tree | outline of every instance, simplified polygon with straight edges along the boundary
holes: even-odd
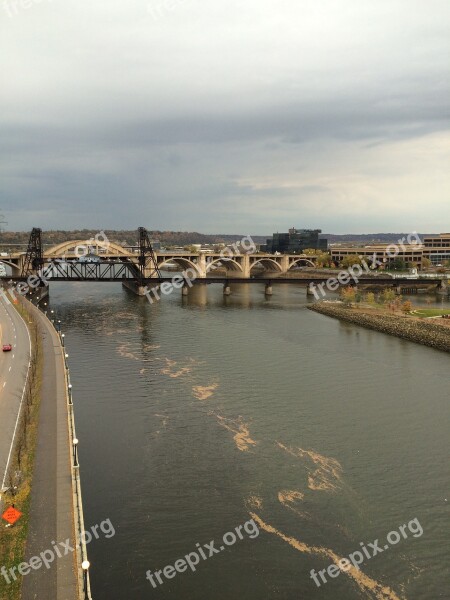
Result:
[[[356,298],[356,292],[354,288],[350,286],[351,287],[342,288],[340,292],[340,296],[345,305],[348,306],[355,302]]]
[[[401,309],[405,314],[409,313],[413,310],[413,306],[411,302],[408,300],[402,304]]]
[[[362,263],[362,257],[356,254],[352,254],[354,255],[349,255],[343,258],[341,262],[341,267],[346,268],[351,267],[354,265],[361,265]]]
[[[432,265],[432,264],[431,260],[425,257],[423,258],[422,259],[422,268],[425,269],[429,269]]]
[[[318,251],[317,254],[317,258],[316,263],[318,267],[327,267],[331,266],[331,258],[330,254],[327,253],[322,251]]]
[[[374,304],[375,302],[375,296],[373,292],[367,292],[364,297],[364,301],[369,304]]]
[[[394,311],[397,311],[401,309],[402,299],[401,295],[397,296],[396,296],[395,300],[392,303],[392,307]]]
[[[390,263],[389,267],[391,270],[398,271],[405,271],[407,268],[407,264],[400,258],[396,258]]]
[[[385,288],[382,293],[381,296],[381,301],[383,304],[387,304],[391,303],[395,300],[396,296],[396,294],[394,290],[390,288]]]

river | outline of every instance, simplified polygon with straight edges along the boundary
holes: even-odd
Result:
[[[449,598],[449,426],[450,422],[448,354],[348,324],[308,311],[305,289],[287,285],[274,286],[274,295],[267,300],[262,286],[236,285],[230,297],[223,297],[221,286],[196,287],[186,299],[178,292],[153,305],[114,284],[51,284],[51,304],[65,331],[74,394],[86,527],[111,519],[116,533],[111,539],[101,538],[88,546],[94,600],[114,600],[154,598],[185,600],[281,600],[426,599]],[[154,587],[146,577],[146,570],[158,571],[215,539],[220,547],[224,534],[249,521],[253,516],[261,529],[259,535],[248,535],[191,568]],[[382,551],[365,558],[360,570],[351,569],[316,584],[310,574],[365,548],[378,539]],[[386,535],[410,523],[397,543],[386,544]],[[411,297],[413,302],[425,302],[425,297]]]

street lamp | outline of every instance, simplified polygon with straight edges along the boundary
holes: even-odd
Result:
[[[88,571],[90,567],[90,564],[88,560],[86,560],[82,562],[83,578],[83,584],[85,600],[89,600],[88,591],[87,578],[88,580]]]
[[[77,448],[79,441],[77,438],[74,438],[73,440],[73,444],[74,462],[74,467],[77,468],[79,467],[78,460]]]
[[[64,342],[65,334],[61,334],[61,340],[63,348],[64,348]]]
[[[67,370],[68,367],[67,360],[69,356],[68,353],[65,353],[64,357],[65,359],[65,366]]]
[[[68,391],[69,401],[69,405],[71,405],[73,404],[72,397],[72,384],[68,384]]]
[[[61,321],[59,320],[57,322],[58,326],[58,330],[60,333],[61,329]]]

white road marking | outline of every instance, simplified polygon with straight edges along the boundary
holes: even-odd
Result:
[[[29,344],[29,358],[25,380],[23,390],[21,397],[14,429],[10,448],[5,469],[2,482],[0,485],[0,499],[1,501],[2,491],[5,486],[6,477],[8,472],[10,462],[13,448],[20,419],[22,413],[22,409],[24,398],[26,388],[30,371],[32,347],[30,334],[28,328],[20,314],[18,314],[19,320],[22,320],[23,323],[27,332]],[[6,383],[5,381],[3,387],[5,387]]]
[[[10,365],[9,370],[10,372],[12,367]]]

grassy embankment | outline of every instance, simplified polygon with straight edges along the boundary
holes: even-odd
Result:
[[[402,304],[403,310],[394,310],[394,306],[369,305],[337,302],[318,302],[306,307],[311,310],[350,323],[404,339],[450,353],[450,327],[447,319],[433,319],[415,316]],[[406,305],[409,309],[410,302]]]
[[[4,566],[8,569],[23,562],[28,531],[32,481],[40,402],[43,367],[43,358],[41,341],[38,325],[31,313],[29,313],[25,305],[20,302],[14,305],[29,328],[32,350],[28,379],[24,395],[22,410],[14,449],[6,485],[10,489],[2,495],[3,505],[6,508],[14,504],[16,509],[24,514],[14,526],[9,528],[4,520],[0,526],[0,567]],[[21,594],[21,576],[8,584],[4,577],[0,576],[0,600],[20,600]]]
[[[450,309],[430,308],[422,308],[414,310],[411,314],[415,316],[427,318],[434,317],[438,317],[444,315],[450,315]]]

